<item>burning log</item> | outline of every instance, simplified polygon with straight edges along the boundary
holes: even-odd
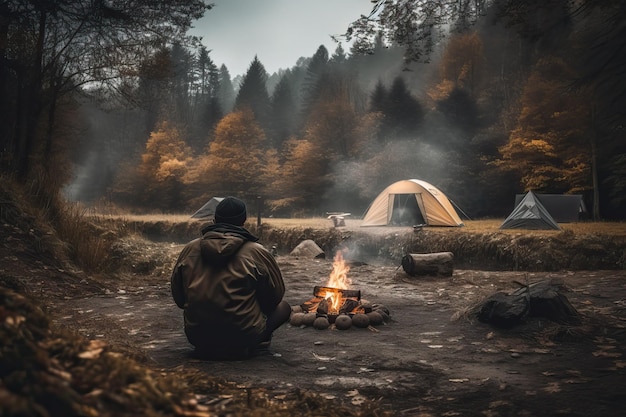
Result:
[[[453,272],[453,254],[450,252],[441,252],[437,253],[417,254],[408,254],[403,257],[402,264],[404,270],[409,276],[423,275],[452,276]]]
[[[352,327],[369,328],[371,324],[382,324],[390,319],[390,311],[380,304],[373,304],[361,299],[361,291],[347,288],[351,282],[346,275],[349,269],[342,257],[341,252],[337,252],[333,264],[333,270],[326,286],[315,286],[313,290],[313,297],[299,306],[293,307],[289,323],[297,327],[304,326],[312,326],[317,329],[326,329],[332,325],[339,330],[347,330]]]
[[[361,299],[361,290],[355,290],[336,288],[321,286],[314,286],[314,297],[324,297],[330,292],[338,292],[342,298],[353,298],[357,300]]]
[[[353,290],[336,288],[319,286],[314,286],[314,298],[305,302],[302,306],[302,310],[306,312],[315,312],[319,315],[331,315],[335,316],[344,313],[356,313],[360,306],[361,293],[360,290]]]

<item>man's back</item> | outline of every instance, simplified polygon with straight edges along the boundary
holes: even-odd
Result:
[[[178,306],[184,308],[185,330],[190,342],[196,346],[211,347],[217,345],[231,345],[236,346],[252,344],[258,341],[265,330],[265,317],[273,311],[284,295],[284,285],[280,271],[273,257],[262,245],[250,240],[236,230],[226,230],[222,227],[216,227],[206,232],[202,238],[192,241],[182,251],[172,276],[172,294]]]

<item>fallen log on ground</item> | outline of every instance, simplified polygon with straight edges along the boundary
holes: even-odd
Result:
[[[453,272],[453,261],[454,255],[450,252],[439,252],[435,253],[415,254],[408,254],[403,257],[402,264],[404,271],[411,276],[425,275],[446,276],[452,276]]]

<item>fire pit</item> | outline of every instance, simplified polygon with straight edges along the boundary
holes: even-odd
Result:
[[[390,319],[390,312],[385,306],[378,304],[373,304],[361,298],[361,291],[348,288],[352,282],[347,275],[350,269],[344,259],[341,251],[337,251],[333,261],[333,268],[326,286],[314,286],[313,297],[300,305],[293,307],[289,323],[294,326],[304,327],[311,326],[317,329],[325,329],[332,327],[342,330],[346,330],[353,327],[376,329],[371,326],[383,324]]]

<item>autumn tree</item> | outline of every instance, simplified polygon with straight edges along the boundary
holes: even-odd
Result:
[[[465,90],[471,97],[475,97],[476,91],[480,84],[480,79],[484,62],[483,46],[479,34],[475,31],[463,33],[451,37],[445,48],[443,55],[439,64],[441,81],[452,81],[454,88]]]
[[[585,138],[585,132],[590,123],[591,112],[585,97],[568,89],[568,83],[573,77],[571,70],[563,61],[557,58],[547,58],[539,61],[529,78],[521,99],[522,109],[518,119],[518,126],[511,132],[508,143],[500,148],[502,156],[500,163],[503,169],[518,172],[523,189],[554,193],[573,192],[582,192],[591,189],[590,160],[591,151]]]
[[[328,71],[321,75],[317,99],[312,106],[300,137],[289,139],[284,153],[282,174],[276,182],[277,194],[282,197],[272,203],[276,209],[313,213],[315,209],[332,199],[338,185],[337,166],[356,160],[364,155],[366,149],[376,130],[368,117],[357,110],[355,103],[360,101],[354,97],[360,95],[352,84],[353,79],[338,71]],[[352,188],[348,190],[342,189],[341,196],[351,195]]]
[[[186,144],[181,132],[169,122],[161,122],[155,131],[151,133],[146,145],[145,151],[142,155],[139,167],[139,173],[145,188],[137,188],[145,197],[145,203],[151,206],[165,210],[176,210],[182,208],[184,203],[181,198],[183,185],[182,180],[186,173],[191,159],[191,150]]]
[[[323,148],[320,144],[307,139],[297,139],[293,138],[287,141],[284,156],[285,162],[281,165],[280,174],[275,178],[273,198],[268,203],[274,212],[282,214],[292,214],[299,211],[303,214],[306,210],[310,214],[311,209],[318,206],[320,197],[329,184],[327,176],[329,164],[328,150]]]
[[[232,112],[225,116],[216,126],[214,139],[210,144],[208,154],[200,170],[200,180],[205,182],[208,189],[213,190],[216,195],[230,194],[243,196],[249,193],[256,194],[262,185],[261,175],[265,161],[266,136],[250,109],[244,109]]]
[[[358,134],[358,129],[359,117],[345,97],[338,96],[331,99],[319,101],[311,113],[304,131],[304,138],[326,150],[324,154],[333,160],[345,158],[352,158],[357,155],[360,149],[360,138]]]

